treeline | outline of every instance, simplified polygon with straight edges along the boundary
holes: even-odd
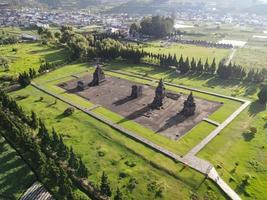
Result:
[[[153,63],[159,63],[160,67],[168,68],[173,65],[181,74],[185,74],[189,73],[194,74],[206,74],[219,77],[223,79],[229,79],[246,80],[258,83],[264,81],[267,77],[267,70],[265,69],[258,70],[254,69],[251,69],[248,71],[244,68],[242,66],[230,63],[229,65],[225,65],[225,59],[221,60],[217,66],[216,62],[214,57],[211,64],[207,58],[204,62],[200,59],[198,60],[193,57],[190,61],[188,57],[184,59],[182,54],[178,61],[176,55],[170,55],[148,53],[144,53],[147,58]]]
[[[54,128],[51,135],[42,120],[38,119],[37,115],[33,111],[30,116],[27,116],[23,110],[14,100],[10,98],[2,91],[0,91],[0,121],[1,133],[5,138],[19,153],[31,168],[37,177],[52,194],[57,199],[65,199],[70,200],[77,199],[81,199],[82,197],[73,192],[77,190],[76,186],[85,182],[90,173],[79,156],[76,155],[71,148],[69,148],[64,144],[62,136],[57,133]],[[101,178],[100,189],[90,184],[91,191],[87,191],[92,199],[107,199],[111,194],[111,190],[109,184],[107,175],[104,172]]]
[[[158,38],[166,36],[172,32],[174,27],[174,21],[172,18],[168,17],[157,16],[153,16],[151,17],[146,17],[141,20],[140,24],[133,23],[130,28],[130,35],[134,36],[138,33],[140,34],[147,35]]]
[[[3,31],[2,32],[0,35],[0,45],[14,44],[19,42],[19,38],[13,35],[10,35],[6,33]]]

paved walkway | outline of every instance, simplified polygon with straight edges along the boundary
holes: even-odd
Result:
[[[192,154],[188,154],[184,157],[179,156],[144,138],[120,126],[105,118],[90,111],[90,109],[87,109],[68,100],[32,82],[32,86],[60,100],[93,117],[108,125],[117,130],[127,135],[133,139],[148,146],[153,149],[157,151],[170,158],[180,162],[196,170],[205,175],[216,183],[231,199],[236,200],[240,200],[237,194],[221,179],[213,166],[209,162],[196,157]],[[198,145],[199,149],[203,148],[209,141],[217,135],[221,131],[218,131],[217,134],[211,134],[204,139],[205,141],[203,144],[202,142]],[[240,113],[243,109],[244,105],[240,107],[239,112],[235,112],[234,115],[230,116],[232,119]],[[224,124],[225,127],[229,122]],[[223,125],[219,128],[222,129]]]
[[[35,182],[23,195],[20,199],[21,200],[54,200],[54,199],[50,193],[45,189],[41,183],[37,182]]]

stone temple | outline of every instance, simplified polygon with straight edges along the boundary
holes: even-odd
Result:
[[[134,99],[135,99],[142,96],[143,87],[142,86],[134,85],[132,87],[132,91],[130,97]]]
[[[160,109],[163,105],[163,101],[166,95],[165,91],[165,87],[162,78],[159,82],[159,83],[155,91],[155,96],[153,101],[150,105],[151,108],[154,109]]]
[[[184,100],[184,107],[181,113],[186,117],[187,117],[191,116],[195,114],[196,106],[195,101],[194,103],[194,98],[192,93],[192,91],[185,102]]]
[[[89,86],[98,86],[98,85],[106,80],[105,77],[104,71],[103,71],[102,67],[98,65],[94,73],[93,74],[93,78],[92,82],[89,83]]]

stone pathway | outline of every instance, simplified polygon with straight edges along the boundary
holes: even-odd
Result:
[[[224,122],[217,127],[214,131],[203,140],[190,151],[186,156],[182,157],[173,153],[154,143],[126,129],[99,115],[94,113],[89,109],[87,109],[68,100],[32,82],[31,85],[36,88],[58,99],[95,118],[115,129],[127,135],[131,138],[139,142],[144,144],[157,151],[168,157],[180,162],[192,168],[205,175],[216,183],[231,199],[236,200],[240,200],[239,196],[235,192],[235,191],[230,188],[227,183],[224,182],[220,177],[215,169],[212,164],[195,156],[196,153],[198,152],[206,145],[215,137],[219,134],[222,129],[226,126],[239,114],[251,103],[247,101],[237,110]],[[226,98],[232,98],[227,96],[226,96]],[[239,99],[239,101],[244,101]],[[220,96],[219,94],[216,95]]]
[[[54,200],[54,199],[50,193],[45,189],[41,183],[37,182],[35,182],[23,195],[20,199],[21,200]]]

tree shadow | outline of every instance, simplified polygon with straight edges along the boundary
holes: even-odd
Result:
[[[130,97],[132,96],[127,96],[127,97],[120,99],[112,103],[113,104],[116,106],[119,106],[124,104],[135,99],[136,98]]]
[[[130,120],[134,120],[145,115],[145,113],[147,113],[151,111],[151,109],[150,105],[148,105],[134,112],[127,116],[123,119],[118,122],[118,124],[126,122]]]
[[[173,116],[167,120],[166,121],[166,122],[163,127],[162,127],[157,131],[155,132],[159,133],[157,132],[162,132],[172,127],[173,126],[178,124],[181,123],[187,119],[187,117],[185,117],[181,112]]]
[[[246,142],[249,142],[256,137],[255,136],[253,133],[248,132],[244,132],[242,135],[244,139]]]
[[[263,111],[266,110],[266,104],[264,104],[260,103],[257,99],[257,101],[255,101],[251,103],[248,111],[250,116],[254,116]]]

